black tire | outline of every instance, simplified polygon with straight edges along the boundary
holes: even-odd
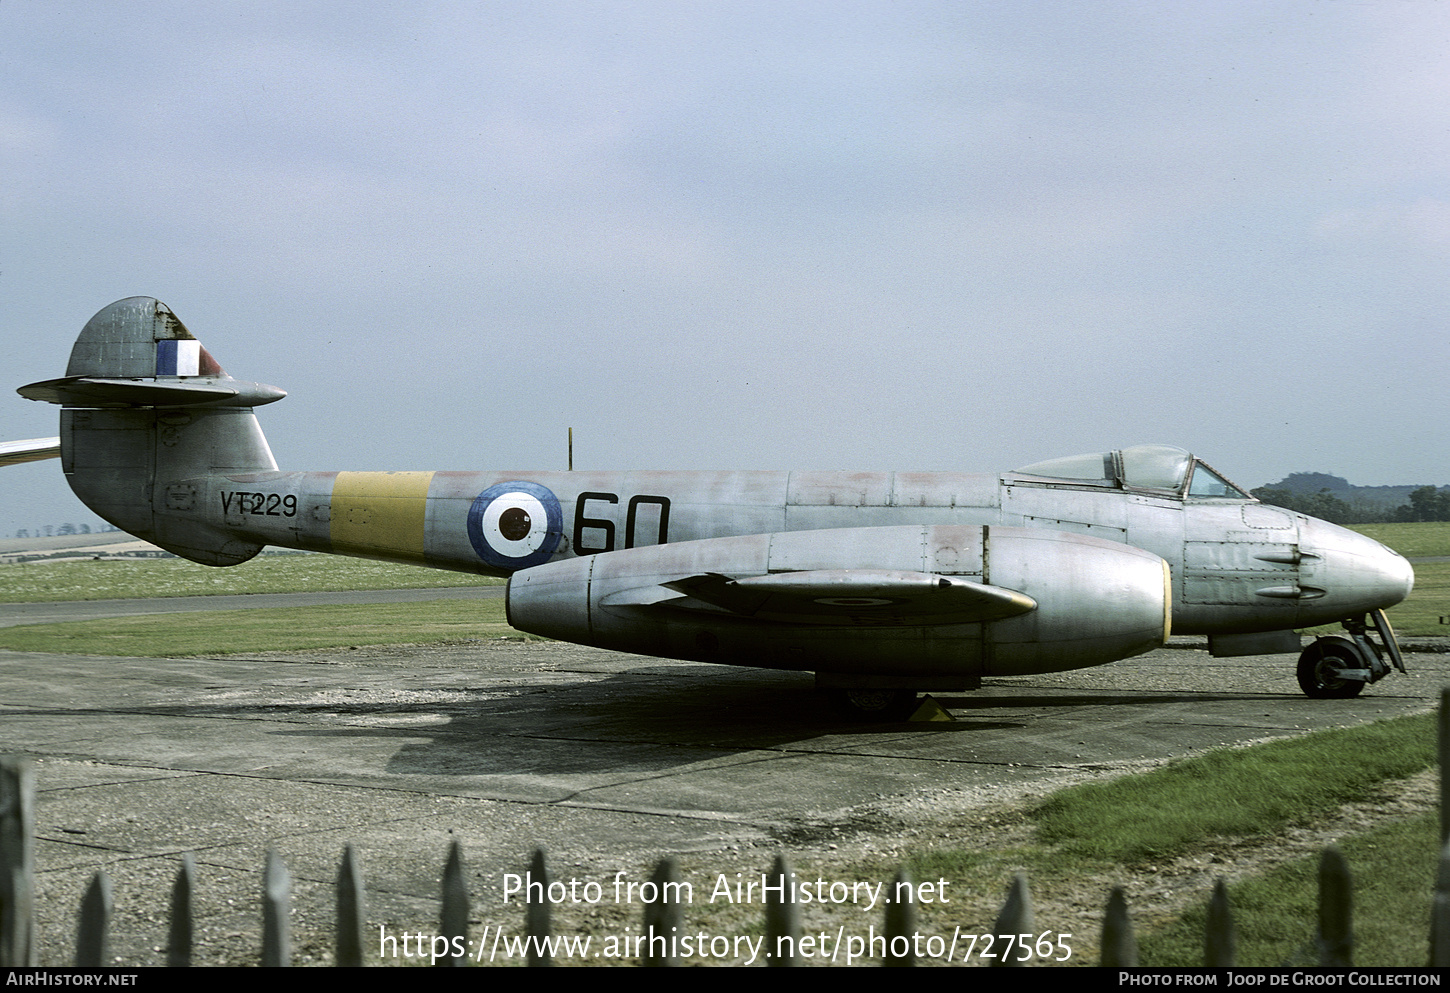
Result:
[[[1299,659],[1297,672],[1298,681],[1304,693],[1312,699],[1348,699],[1359,695],[1366,684],[1363,680],[1342,678],[1339,674],[1346,669],[1364,669],[1369,668],[1355,644],[1346,638],[1331,636],[1316,640],[1303,651]]]
[[[832,701],[835,708],[842,716],[852,720],[876,722],[906,721],[918,707],[918,694],[915,690],[895,689],[839,689],[831,692]]]

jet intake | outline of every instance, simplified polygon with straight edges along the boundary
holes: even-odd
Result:
[[[609,649],[727,664],[861,675],[940,677],[956,686],[979,678],[1065,670],[1102,664],[1154,649],[1166,640],[1169,615],[1167,564],[1158,556],[1129,546],[1078,534],[992,526],[900,526],[748,535],[643,547],[553,562],[515,573],[509,581],[508,621],[521,631]]]

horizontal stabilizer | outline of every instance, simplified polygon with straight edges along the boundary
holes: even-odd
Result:
[[[262,384],[239,381],[228,377],[161,380],[141,379],[117,379],[81,376],[42,381],[21,387],[16,392],[29,399],[76,407],[173,407],[207,405],[228,406],[258,406],[282,399],[287,394],[282,389]]]
[[[287,394],[277,387],[233,379],[164,304],[151,297],[133,297],[108,305],[90,319],[75,342],[65,376],[20,387],[17,392],[25,398],[78,408],[254,407],[282,399]]]
[[[952,577],[920,573],[880,570],[823,570],[772,574],[736,579],[716,574],[694,576],[660,585],[684,596],[668,599],[647,595],[648,589],[631,591],[605,605],[657,606],[678,609],[699,609],[705,605],[745,617],[789,623],[847,625],[894,625],[901,626],[986,623],[1030,612],[1038,606],[1032,598],[1018,592]]]
[[[60,457],[60,437],[38,439],[0,443],[0,466],[5,466]]]

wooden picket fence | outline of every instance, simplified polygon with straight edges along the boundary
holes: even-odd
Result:
[[[33,915],[34,869],[34,772],[27,759],[0,758],[0,966],[36,966]],[[1319,876],[1318,959],[1322,966],[1347,966],[1353,964],[1349,866],[1334,847],[1322,854]],[[1442,691],[1439,719],[1439,764],[1441,780],[1441,851],[1433,901],[1430,941],[1430,966],[1450,966],[1450,735],[1450,691]],[[335,966],[364,965],[365,887],[352,847],[344,849],[336,886]],[[291,878],[277,853],[269,851],[263,875],[261,966],[282,966],[291,964],[290,914]],[[643,906],[641,966],[672,966],[680,963],[668,954],[654,954],[647,936],[683,933],[683,905],[666,897],[679,893],[679,869],[672,857],[659,862],[651,881],[660,898]],[[75,959],[78,968],[114,965],[107,947],[113,895],[107,874],[97,871],[81,901]],[[447,948],[466,948],[470,906],[460,844],[452,843],[442,874],[439,935]],[[173,886],[167,958],[170,967],[192,964],[195,869],[190,855],[184,856]],[[1100,965],[1123,967],[1137,966],[1137,950],[1123,889],[1115,887],[1108,900],[1102,927]],[[1220,878],[1209,901],[1204,948],[1205,966],[1235,965],[1234,927],[1226,889]],[[914,966],[912,935],[917,931],[913,902],[887,903],[880,944],[882,966]],[[800,904],[781,900],[774,885],[765,906],[765,948],[798,950],[801,938]],[[991,933],[1003,937],[1035,934],[1032,904],[1025,874],[1017,873]],[[529,966],[550,966],[551,914],[547,901],[533,898],[526,903],[524,934]],[[546,895],[551,880],[543,850],[535,851],[528,875]],[[792,873],[788,860],[782,856],[776,858],[769,878],[785,880]],[[768,965],[797,965],[794,954],[767,958]],[[991,961],[1003,966],[1027,964],[1011,953]],[[465,957],[442,956],[434,964],[465,965]],[[897,873],[890,890],[910,881],[904,869]]]

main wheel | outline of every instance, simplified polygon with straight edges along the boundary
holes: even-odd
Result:
[[[1368,667],[1355,644],[1346,638],[1332,636],[1318,639],[1303,651],[1298,661],[1297,676],[1302,690],[1308,697],[1321,699],[1350,698],[1357,696],[1365,686],[1364,680],[1343,678],[1344,670],[1364,670]]]
[[[915,690],[895,689],[839,689],[831,692],[832,701],[838,711],[848,719],[881,722],[906,721],[916,709],[918,694]]]

